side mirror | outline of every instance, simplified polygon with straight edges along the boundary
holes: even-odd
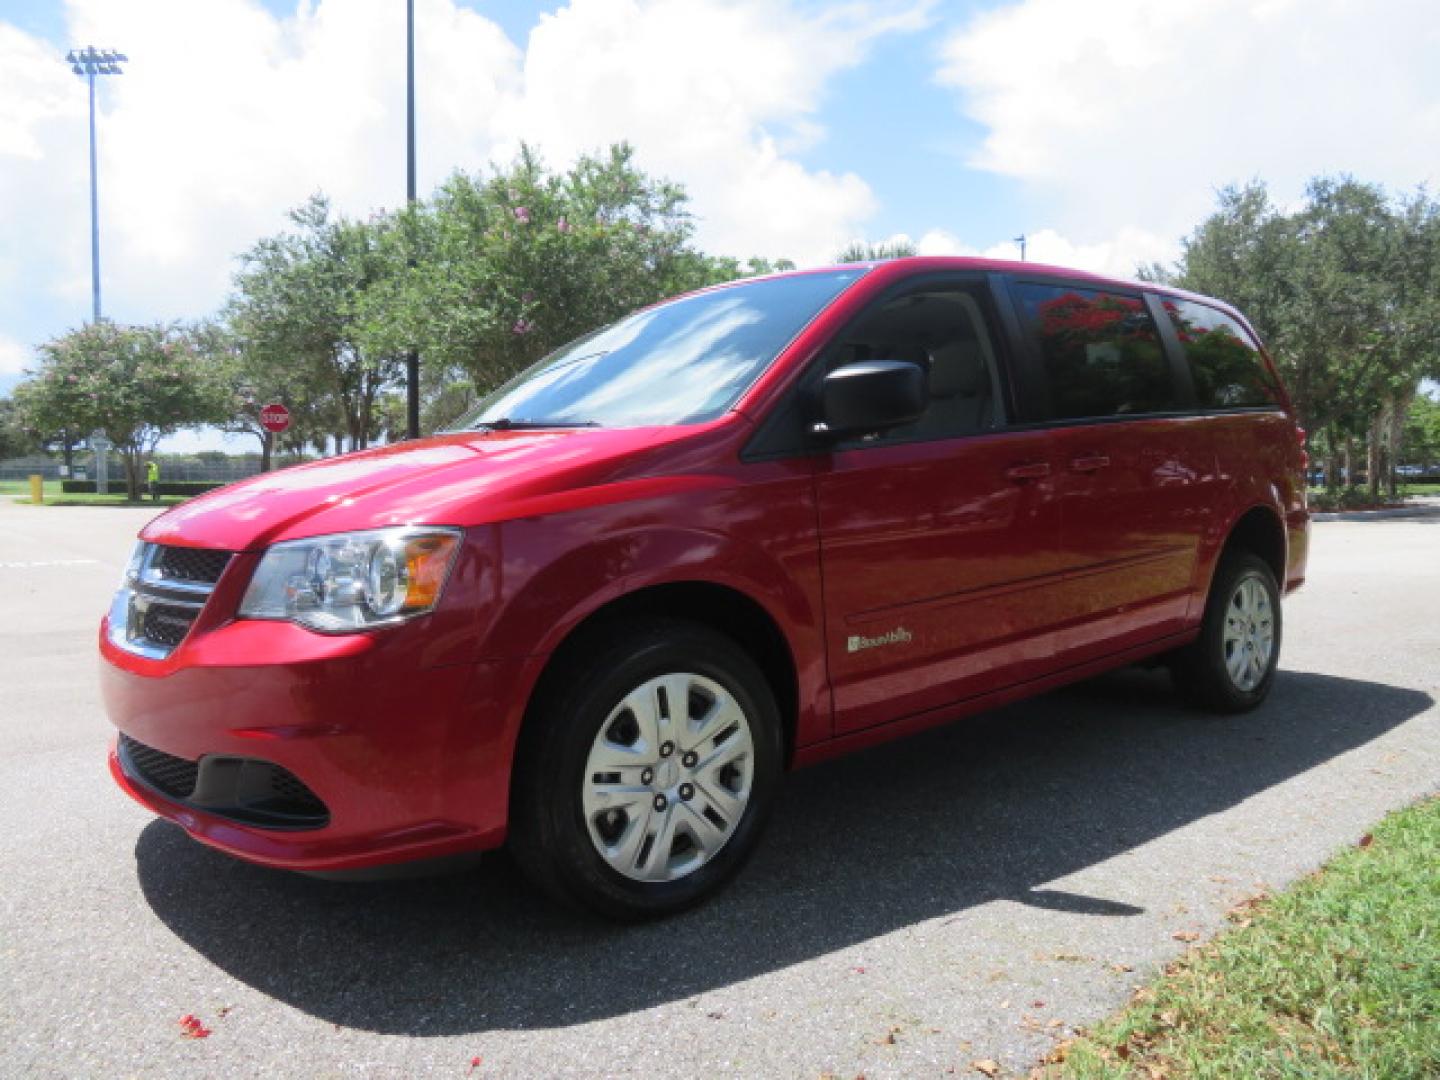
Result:
[[[812,434],[833,437],[860,435],[882,431],[916,421],[928,406],[928,383],[926,372],[917,364],[904,361],[862,361],[841,366],[828,374],[822,382],[820,395],[821,421],[811,426]]]

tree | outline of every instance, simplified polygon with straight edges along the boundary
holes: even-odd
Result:
[[[204,364],[191,338],[178,328],[163,325],[129,326],[101,320],[47,342],[39,348],[40,366],[17,392],[27,427],[36,433],[105,431],[124,461],[129,497],[139,499],[142,458],[152,453],[158,440],[182,427],[196,426],[220,419],[220,406],[212,369]]]
[[[636,167],[630,147],[618,144],[601,156],[584,156],[565,173],[551,172],[528,146],[511,166],[482,175],[454,174],[429,200],[387,222],[383,234],[394,275],[365,297],[366,340],[372,352],[397,355],[418,346],[427,369],[448,376],[427,386],[431,394],[448,396],[455,378],[464,378],[483,393],[563,343],[660,299],[745,274],[771,271],[791,264],[709,258],[690,245],[693,225],[681,187],[646,175]]]
[[[919,253],[915,244],[908,240],[895,240],[876,243],[857,241],[850,244],[835,257],[835,263],[871,262],[915,256]]]
[[[331,434],[337,426],[331,399],[314,368],[298,365],[265,348],[254,346],[235,331],[234,326],[244,324],[242,319],[229,323],[216,320],[196,325],[191,332],[199,350],[213,368],[223,406],[223,418],[216,426],[229,433],[254,436],[259,444],[262,472],[270,471],[276,450],[283,445],[294,447]],[[267,430],[260,421],[260,411],[270,403],[283,403],[291,412],[291,425],[282,435]]]
[[[220,343],[231,355],[232,390],[243,398],[243,387],[250,385],[256,397],[271,395],[300,410],[306,436],[324,431],[349,438],[350,449],[364,449],[376,434],[374,407],[379,394],[399,376],[398,349],[376,348],[366,326],[367,313],[376,307],[372,295],[392,281],[400,269],[393,259],[401,250],[389,235],[397,226],[396,218],[379,215],[365,222],[334,215],[326,198],[318,195],[289,215],[296,230],[262,240],[244,255],[226,315],[231,340]],[[237,417],[241,406],[231,405],[230,424],[245,426]]]
[[[1396,203],[1379,187],[1347,178],[1318,178],[1308,184],[1305,204],[1287,213],[1273,206],[1262,183],[1221,191],[1218,209],[1184,241],[1182,258],[1172,274],[1159,267],[1144,268],[1143,276],[1227,299],[1246,312],[1268,343],[1284,375],[1300,419],[1328,459],[1327,482],[1355,474],[1354,452],[1365,447],[1372,494],[1376,494],[1384,472],[1391,477],[1408,409],[1422,377],[1435,372],[1440,349],[1440,211],[1423,191]]]
[[[1423,393],[1416,397],[1407,418],[1403,436],[1403,450],[1407,463],[1419,465],[1429,471],[1440,470],[1440,401]]]
[[[0,398],[0,460],[23,455],[38,446],[38,442],[26,432],[18,405],[12,397]]]

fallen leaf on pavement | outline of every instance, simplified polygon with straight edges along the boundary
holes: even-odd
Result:
[[[1000,1073],[1000,1067],[998,1063],[992,1059],[981,1059],[972,1062],[970,1067],[988,1077],[994,1078]]]
[[[212,1033],[211,1029],[207,1028],[200,1019],[191,1014],[187,1014],[179,1020],[182,1037],[197,1039],[207,1038]]]
[[[1200,934],[1194,931],[1177,931],[1171,935],[1175,940],[1188,943],[1194,942],[1199,940]]]

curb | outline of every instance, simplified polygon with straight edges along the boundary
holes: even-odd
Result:
[[[1432,505],[1371,510],[1353,511],[1311,512],[1311,520],[1319,522],[1332,521],[1357,522],[1392,519],[1440,517],[1440,506]]]

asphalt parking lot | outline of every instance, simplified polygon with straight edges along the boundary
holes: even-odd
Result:
[[[94,630],[146,511],[18,506],[0,499],[0,1074],[67,1076],[688,1076],[871,1077],[978,1076],[970,1062],[989,1057],[1023,1071],[1073,1028],[1103,1016],[1185,946],[1176,936],[1217,931],[1234,901],[1308,872],[1387,812],[1440,786],[1440,518],[1317,524],[1308,587],[1288,601],[1282,672],[1269,704],[1252,716],[1219,720],[1181,707],[1161,672],[1128,671],[791,777],[763,847],[737,886],[706,908],[655,926],[617,928],[551,909],[499,857],[451,878],[364,885],[326,882],[250,867],[203,848],[121,796],[105,770],[108,727],[98,702]],[[207,1039],[183,1038],[178,1020],[192,1013],[213,1031]]]

